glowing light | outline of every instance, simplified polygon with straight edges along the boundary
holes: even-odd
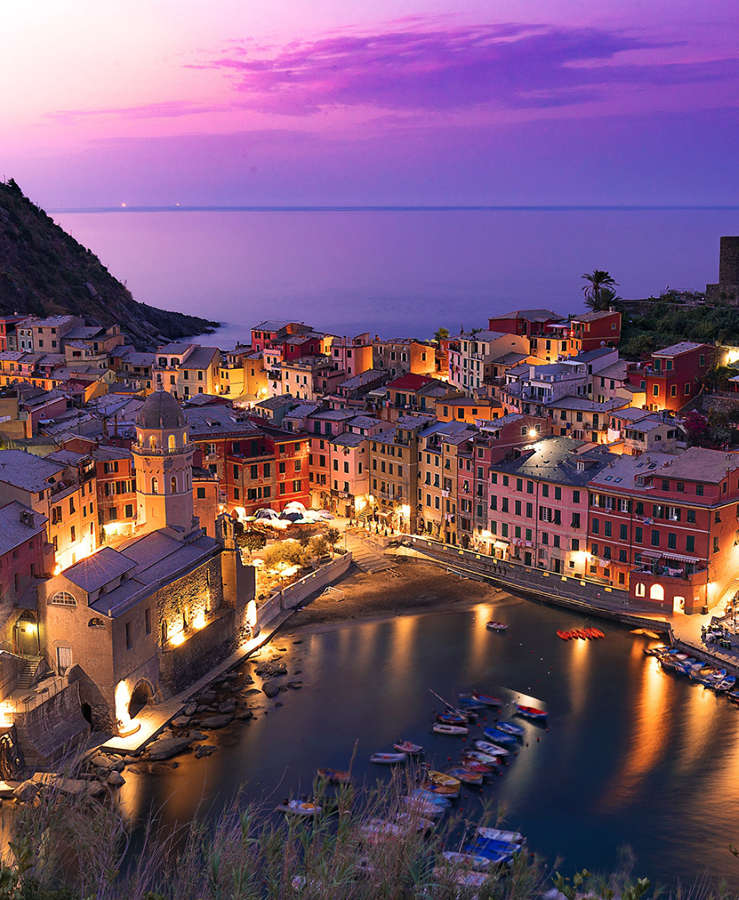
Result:
[[[529,438],[536,438],[538,434],[537,429],[533,427],[529,428],[528,433]]]
[[[28,634],[32,634],[36,632],[37,626],[33,623],[28,622],[23,625],[23,629],[24,633]]]
[[[483,530],[481,533],[481,537],[485,540],[489,540],[492,539],[492,533],[488,530]]]
[[[246,612],[246,617],[248,625],[253,629],[256,627],[257,621],[257,606],[255,600],[252,599],[248,602]]]
[[[184,633],[181,629],[180,631],[176,632],[169,637],[169,643],[173,646],[178,646],[182,645],[185,641],[185,637]]]
[[[132,734],[139,730],[141,724],[133,721],[129,712],[129,705],[131,698],[131,693],[126,681],[120,681],[117,685],[115,691],[115,707],[117,723],[117,728],[119,736],[124,737]]]
[[[13,717],[15,710],[14,704],[9,700],[5,700],[0,703],[0,726],[9,726],[13,724]]]
[[[362,496],[356,496],[354,503],[356,512],[361,512],[367,505],[368,502],[366,498]]]
[[[410,505],[406,504],[402,504],[399,509],[401,516],[405,518],[409,518],[411,510]]]
[[[198,610],[194,617],[192,621],[192,625],[194,629],[199,630],[205,627],[207,621],[204,610]]]

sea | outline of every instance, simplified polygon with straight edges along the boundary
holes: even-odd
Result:
[[[638,299],[672,289],[703,290],[707,282],[717,281],[719,236],[739,233],[739,208],[627,208],[326,208],[140,209],[52,212],[56,221],[100,257],[109,270],[129,287],[135,298],[158,307],[201,315],[223,323],[212,342],[226,348],[245,338],[251,326],[264,319],[293,319],[345,336],[367,331],[385,337],[404,336],[429,337],[441,326],[452,331],[486,326],[487,317],[514,309],[541,307],[563,314],[583,309],[582,274],[597,268],[608,270],[617,279],[619,296]]]

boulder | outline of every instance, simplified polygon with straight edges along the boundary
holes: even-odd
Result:
[[[172,727],[178,728],[182,728],[187,727],[190,723],[190,716],[180,715],[171,720]]]
[[[203,719],[201,723],[204,728],[213,729],[217,729],[223,727],[231,722],[233,718],[233,714],[219,714],[217,715],[209,716]]]
[[[237,714],[236,718],[241,721],[248,721],[254,718],[254,714],[252,710],[248,709]]]
[[[196,741],[205,740],[207,736],[202,732],[197,730],[190,733],[190,737],[192,741]]]
[[[258,694],[262,691],[258,688],[252,688],[245,691],[244,692],[245,695],[249,695]]]
[[[97,768],[106,769],[112,769],[115,762],[114,758],[104,754],[97,754],[89,759],[89,763]]]
[[[290,689],[297,690],[303,688],[303,682],[300,680],[290,680],[287,684]]]
[[[236,708],[236,701],[233,699],[228,699],[219,704],[218,709],[218,713],[228,713],[233,712]]]
[[[13,796],[20,802],[29,802],[35,799],[39,791],[39,784],[31,780],[27,780],[18,785],[13,791]]]
[[[113,771],[121,772],[126,767],[126,763],[124,758],[116,758],[113,763],[112,767]]]
[[[201,758],[209,755],[216,751],[217,747],[213,745],[205,744],[200,744],[195,750],[195,754],[196,758]]]
[[[205,704],[212,703],[216,698],[216,692],[213,690],[207,690],[202,692],[199,697],[200,702]]]
[[[125,778],[118,771],[114,771],[110,773],[107,779],[107,784],[112,787],[119,787],[125,784]]]
[[[270,681],[263,683],[263,689],[264,693],[268,698],[272,698],[276,696],[280,691],[280,686]]]
[[[87,791],[89,795],[93,797],[97,797],[101,796],[106,793],[106,785],[99,781],[92,781],[87,783],[88,785]],[[114,773],[117,775],[120,773]]]
[[[192,701],[187,703],[187,704],[182,711],[182,714],[186,716],[190,716],[194,715],[197,709],[197,703]]]
[[[169,759],[174,756],[185,751],[190,747],[192,740],[190,736],[164,738],[159,738],[150,744],[148,750],[148,759],[157,761]]]

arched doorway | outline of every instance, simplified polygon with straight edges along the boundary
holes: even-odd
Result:
[[[128,709],[130,717],[133,718],[152,700],[154,691],[148,681],[143,680],[138,682],[132,693]]]
[[[40,647],[38,625],[34,613],[25,610],[18,618],[14,626],[14,640],[16,653],[20,656],[27,657],[34,657],[40,655]]]

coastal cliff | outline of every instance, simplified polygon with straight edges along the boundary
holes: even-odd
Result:
[[[134,300],[129,290],[115,278],[92,252],[80,244],[26,197],[12,178],[6,183],[0,182],[0,314],[25,313],[41,316],[71,314],[105,325],[117,323],[137,347],[146,348],[161,342],[210,331],[220,324],[199,317],[159,309]]]

